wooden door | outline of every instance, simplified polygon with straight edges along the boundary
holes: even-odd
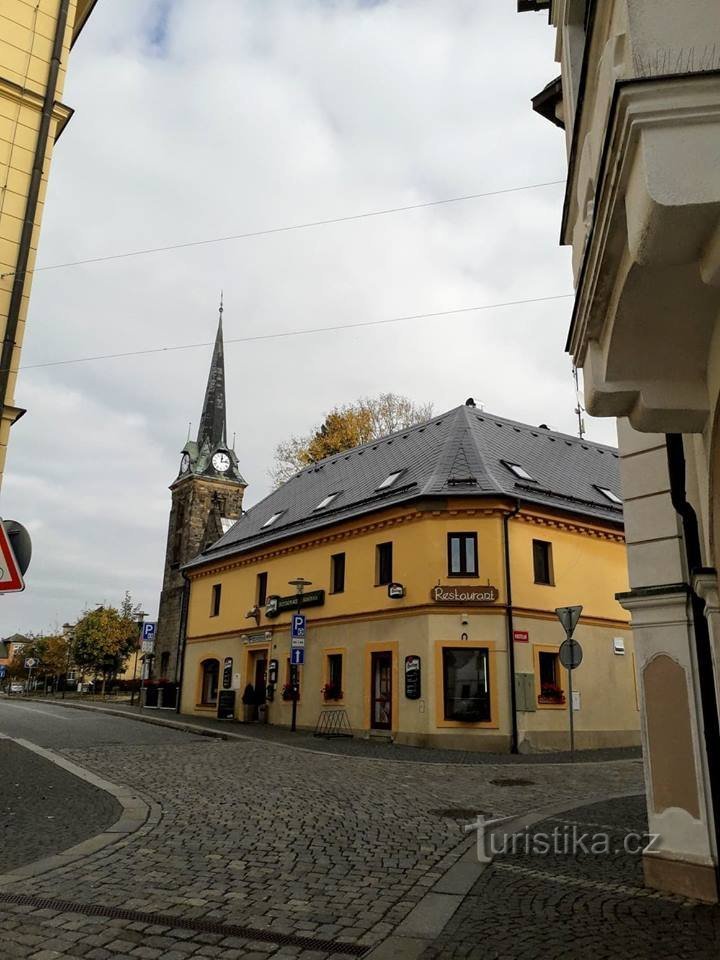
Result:
[[[371,729],[391,730],[392,725],[392,652],[373,652],[371,656]]]

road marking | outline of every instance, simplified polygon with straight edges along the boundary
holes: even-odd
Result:
[[[62,716],[43,709],[38,707],[26,707],[16,703],[12,704],[13,709],[18,709],[33,713],[34,714],[43,714],[51,717],[57,720],[61,720],[65,722],[69,722],[80,718],[73,716]],[[0,701],[5,705],[9,705],[9,701]]]

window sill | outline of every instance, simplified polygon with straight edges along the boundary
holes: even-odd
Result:
[[[545,586],[554,587],[556,583],[552,582],[534,580],[534,584],[540,586]]]
[[[476,573],[452,573],[448,572],[448,578],[457,579],[462,579],[475,580],[479,579],[480,574]]]
[[[537,705],[538,709],[544,709],[567,710],[567,702],[566,700],[562,702],[546,700],[542,700],[538,698]]]
[[[217,711],[217,702],[210,704],[196,704],[195,708],[199,710],[210,711]]]

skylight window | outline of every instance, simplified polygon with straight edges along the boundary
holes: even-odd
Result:
[[[392,486],[405,471],[403,470],[399,470],[391,473],[378,485],[377,489],[379,490],[386,489]]]
[[[529,474],[521,465],[507,461],[502,461],[503,464],[516,476],[521,479],[526,481],[537,482],[536,478]]]
[[[618,505],[622,505],[622,500],[612,491],[610,489],[597,486],[596,489],[602,494],[611,502]]]
[[[317,511],[325,508],[337,498],[340,494],[340,492],[334,492],[324,497],[317,505],[314,509]]]
[[[282,515],[286,511],[280,511],[273,514],[262,524],[262,528],[266,528],[274,524]]]

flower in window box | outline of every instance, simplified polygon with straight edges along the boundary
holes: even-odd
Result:
[[[328,683],[323,687],[321,692],[325,701],[338,701],[343,699],[343,690],[337,685]]]
[[[558,685],[547,683],[541,685],[541,692],[538,699],[540,703],[563,704],[567,701],[563,691]]]
[[[282,689],[281,696],[283,701],[291,701],[294,699],[293,692],[293,688],[291,683],[285,683]]]

